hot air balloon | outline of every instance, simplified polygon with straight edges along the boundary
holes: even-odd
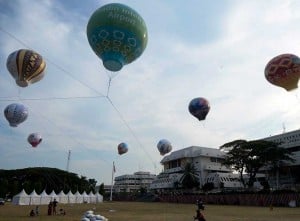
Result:
[[[28,142],[33,146],[31,147],[36,147],[40,144],[42,140],[42,136],[38,133],[32,133],[28,136],[28,140],[27,138]]]
[[[162,156],[170,152],[171,152],[172,148],[172,147],[171,143],[167,140],[166,139],[162,139],[158,142],[157,147],[159,151]]]
[[[8,56],[7,61],[7,68],[10,73],[15,80],[17,85],[21,87],[26,87],[30,84],[32,84],[39,81],[43,78],[45,72],[46,64],[44,60],[41,55],[34,51],[25,49],[22,49],[15,51]]]
[[[146,25],[142,17],[133,9],[123,4],[117,3],[113,3],[102,6],[91,15],[87,25],[87,37],[91,47],[98,57],[102,59],[104,67],[110,71],[115,72],[121,70],[123,66],[132,62],[138,58],[142,54],[146,47],[148,39],[148,37]]]
[[[298,56],[291,54],[282,54],[277,56],[270,60],[266,66],[264,71],[266,79],[270,82],[270,83],[283,88],[289,91],[296,89],[298,87],[298,83],[300,76],[300,59]]]
[[[190,113],[200,121],[205,119],[210,109],[209,101],[202,97],[198,97],[191,100],[188,107]]]
[[[125,143],[120,143],[118,146],[118,154],[120,155],[125,154],[128,150],[128,145]]]
[[[22,104],[16,103],[12,103],[5,108],[4,113],[5,117],[9,123],[11,127],[17,127],[18,125],[26,120],[28,116],[28,111],[27,107],[26,107]]]

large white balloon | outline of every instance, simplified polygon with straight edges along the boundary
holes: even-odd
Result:
[[[18,125],[26,120],[28,116],[28,111],[27,107],[26,107],[22,104],[16,103],[12,103],[5,108],[4,113],[5,117],[9,123],[9,125],[13,127],[17,127]]]

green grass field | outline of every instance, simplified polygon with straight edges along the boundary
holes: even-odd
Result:
[[[108,221],[193,221],[193,216],[195,213],[196,206],[192,204],[153,203],[121,202],[105,202],[98,204],[90,204],[58,205],[58,209],[63,208],[67,212],[66,216],[47,216],[47,205],[40,206],[40,215],[36,217],[29,217],[29,213],[31,209],[34,209],[34,206],[17,206],[9,204],[0,207],[0,221],[28,221],[26,220],[37,221],[41,220],[46,221],[79,221],[86,210],[93,210],[95,214],[100,214],[110,220]],[[275,207],[272,211],[266,207],[254,207],[232,206],[226,206],[206,205],[205,211],[203,212],[207,221],[300,221],[300,208],[291,208]]]

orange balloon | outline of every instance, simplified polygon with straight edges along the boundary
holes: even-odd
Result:
[[[282,54],[280,55],[275,57],[269,61],[265,68],[265,76],[266,78],[270,83],[280,87],[284,88],[288,91],[290,91],[298,88],[298,83],[300,76],[300,59],[298,56],[291,54]]]

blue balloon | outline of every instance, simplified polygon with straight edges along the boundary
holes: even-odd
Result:
[[[126,154],[124,153],[128,152],[128,145],[125,143],[120,143],[118,146],[118,151],[119,155]]]
[[[210,106],[209,101],[202,97],[198,97],[191,100],[188,107],[190,113],[200,121],[206,119],[206,117],[210,110]]]

